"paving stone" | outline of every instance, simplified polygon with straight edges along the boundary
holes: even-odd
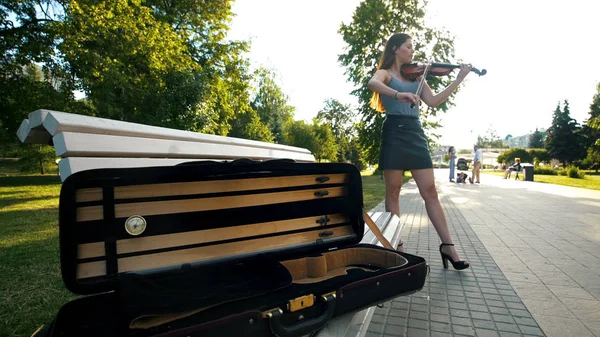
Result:
[[[490,246],[495,250],[488,252],[483,241],[493,238],[513,245],[506,255],[510,262],[511,256],[525,267],[525,256],[531,256],[535,262],[536,255],[545,259],[541,254],[547,251],[541,250],[539,254],[526,240],[537,240],[541,248],[545,240],[532,234],[533,230],[511,223],[513,218],[510,214],[487,209],[481,212],[469,211],[465,213],[463,207],[458,208],[444,192],[439,193],[441,202],[447,217],[448,225],[460,255],[472,263],[474,267],[461,271],[442,268],[438,252],[439,238],[427,216],[424,205],[413,182],[405,185],[402,190],[401,221],[404,225],[401,235],[406,244],[407,252],[424,257],[430,266],[430,271],[423,289],[417,293],[393,300],[386,311],[377,311],[369,327],[367,336],[477,336],[491,337],[514,336],[544,336],[542,331],[514,288],[508,276],[514,277],[516,269],[508,273],[503,272],[490,253],[496,253],[496,246]],[[541,274],[537,277],[537,270],[523,269],[532,273],[532,281],[551,278],[551,274]],[[483,229],[489,235],[479,236]],[[488,226],[494,226],[495,231],[490,231]],[[532,255],[524,253],[528,248]],[[532,215],[531,221],[537,219]],[[560,279],[557,275],[553,280]]]
[[[493,330],[491,330],[476,328],[475,330],[476,336],[481,337],[499,337],[499,335],[497,331]]]
[[[496,329],[496,324],[492,321],[487,320],[473,319],[473,325],[478,328],[492,329]]]
[[[430,319],[432,322],[449,323],[450,321],[450,316],[446,315],[436,314],[431,313],[433,314],[430,314]]]
[[[429,331],[427,330],[412,328],[408,328],[407,332],[407,336],[422,337],[429,337]]]

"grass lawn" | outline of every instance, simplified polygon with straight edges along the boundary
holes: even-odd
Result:
[[[380,175],[372,175],[374,171],[363,171],[361,173],[362,177],[363,191],[364,207],[367,212],[379,204],[385,197],[385,184],[383,180]],[[406,172],[404,178],[404,184],[412,178],[410,172]]]
[[[551,175],[534,175],[534,182],[547,183],[567,186],[591,189],[594,190],[600,190],[600,175],[596,175],[592,172],[586,171],[586,175],[582,178],[571,178],[567,176]],[[480,172],[483,174],[490,174],[498,176],[504,176],[504,172],[498,171],[485,170]],[[523,178],[522,174],[520,174],[521,181]],[[511,179],[514,179],[514,172],[513,174]]]
[[[50,175],[45,176],[30,175],[26,176],[0,176],[0,321],[0,336],[10,337],[17,336],[29,336],[42,324],[50,320],[63,303],[75,297],[64,288],[60,273],[58,235],[58,202],[60,190],[60,180],[58,176]]]
[[[14,165],[0,165],[0,337],[30,336],[41,325],[50,321],[61,306],[78,295],[72,294],[64,287],[60,272],[58,231],[58,206],[61,183],[57,175],[19,175]],[[373,176],[371,171],[362,172],[365,209],[370,210],[381,202],[385,195],[384,181],[377,175]],[[405,181],[410,180],[410,174],[406,174]]]

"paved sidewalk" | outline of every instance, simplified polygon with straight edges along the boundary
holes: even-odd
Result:
[[[600,192],[546,184],[509,180],[490,175],[482,175],[482,184],[456,184],[447,182],[448,170],[435,170],[440,198],[459,254],[471,262],[471,268],[461,271],[443,270],[438,249],[439,239],[427,216],[423,202],[413,181],[403,187],[401,199],[401,220],[405,224],[401,234],[408,252],[425,257],[431,267],[425,288],[419,293],[394,300],[376,311],[367,336],[600,336]]]

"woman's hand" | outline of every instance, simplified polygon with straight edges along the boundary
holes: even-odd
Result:
[[[402,102],[407,103],[413,103],[416,105],[418,105],[420,101],[420,97],[414,94],[410,93],[402,92],[401,94],[400,92],[396,94],[396,99]]]
[[[461,64],[459,73],[457,77],[458,77],[458,79],[462,81],[470,72],[472,69],[472,65],[470,64]]]

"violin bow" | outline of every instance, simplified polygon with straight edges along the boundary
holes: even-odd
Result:
[[[432,62],[430,57],[426,66],[420,82],[416,92],[416,95],[420,97],[421,92],[423,88],[426,76],[428,71],[431,66]],[[413,102],[411,105],[411,108],[414,108],[415,104]]]

